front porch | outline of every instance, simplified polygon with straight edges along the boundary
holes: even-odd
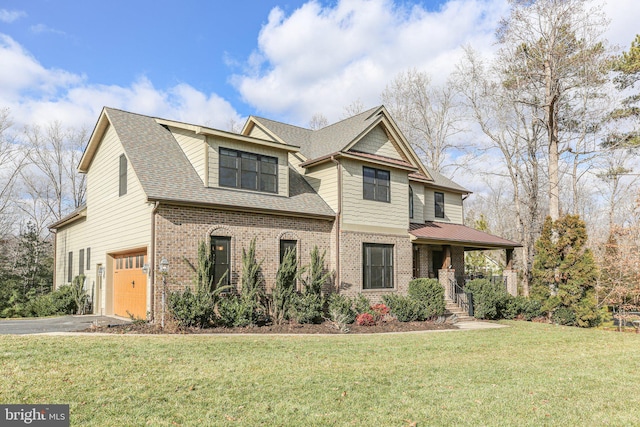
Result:
[[[410,232],[412,236],[413,250],[413,278],[436,278],[444,286],[446,302],[451,302],[468,312],[470,307],[468,298],[464,291],[464,284],[469,280],[476,278],[465,272],[465,252],[489,250],[505,250],[504,263],[501,267],[502,274],[485,277],[496,282],[502,283],[509,294],[516,296],[518,292],[518,272],[514,268],[513,262],[514,248],[521,246],[517,243],[458,224],[428,222],[424,224],[411,224]]]

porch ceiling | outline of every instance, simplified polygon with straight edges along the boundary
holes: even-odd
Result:
[[[482,249],[510,249],[523,246],[521,244],[471,228],[461,224],[455,224],[431,221],[428,221],[423,224],[410,224],[409,233],[416,238],[414,239],[418,242],[422,241],[426,243],[465,245],[465,250]]]

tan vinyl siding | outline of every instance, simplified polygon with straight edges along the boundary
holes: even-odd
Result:
[[[312,187],[336,213],[338,209],[338,197],[337,166],[331,162],[329,163],[325,163],[313,168],[309,168],[303,176]]]
[[[198,174],[204,184],[206,181],[206,164],[205,160],[206,150],[205,137],[202,135],[197,135],[193,132],[188,130],[176,128],[170,128],[173,135],[182,150]]]
[[[249,134],[249,136],[261,139],[272,141],[276,141],[275,139],[268,134],[261,128],[257,125],[254,124]]]
[[[389,139],[386,133],[380,125],[373,129],[351,148],[353,150],[387,157],[402,160],[402,157]]]
[[[414,202],[414,213],[413,218],[410,219],[410,222],[420,223],[423,222],[424,214],[424,206],[425,202],[424,191],[424,186],[415,182],[410,184],[413,190]]]
[[[288,157],[288,161],[289,163],[299,174],[304,175],[305,173],[305,168],[301,167],[300,164],[306,161],[306,157],[305,159],[299,152],[289,152]]]
[[[431,188],[425,188],[425,193],[424,216],[425,221],[434,221],[454,223],[459,224],[463,223],[462,195],[458,193],[453,193]],[[439,192],[444,193],[445,209],[445,218],[435,218],[435,211],[434,192]]]
[[[278,194],[284,196],[289,196],[288,178],[288,154],[286,151],[238,141],[231,141],[223,138],[207,136],[209,163],[209,187],[219,187],[219,147],[251,153],[276,157],[278,160]]]
[[[343,224],[348,224],[368,227],[372,230],[378,229],[406,231],[409,225],[408,214],[408,183],[407,172],[393,169],[390,170],[391,174],[390,203],[363,199],[363,163],[358,161],[346,159],[342,161],[343,167]],[[362,227],[357,227],[360,231]]]
[[[56,236],[56,276],[55,278],[56,288],[69,283],[68,278],[68,253],[73,251],[72,277],[79,275],[79,251],[85,248],[85,263],[86,261],[86,248],[91,246],[87,234],[86,220],[81,219],[57,231]],[[87,272],[85,264],[85,276],[92,277],[95,273],[93,270],[94,259],[93,248],[92,249],[91,260],[92,266]]]
[[[85,226],[88,230],[86,247],[91,247],[91,268],[92,280],[95,280],[95,266],[100,263],[107,268],[111,265],[106,255],[116,252],[149,247],[151,236],[151,212],[153,205],[147,202],[146,197],[132,167],[128,161],[127,182],[128,191],[126,195],[118,197],[118,158],[125,151],[111,125],[105,133],[87,174],[87,218]],[[112,297],[105,294],[111,280],[112,271],[108,268],[103,286],[103,294],[101,300],[103,304]]]

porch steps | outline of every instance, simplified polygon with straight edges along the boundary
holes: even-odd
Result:
[[[445,315],[449,320],[453,315],[454,322],[465,321],[471,321],[475,320],[473,317],[469,316],[467,312],[463,310],[456,304],[450,299],[445,299],[446,304],[445,309]]]

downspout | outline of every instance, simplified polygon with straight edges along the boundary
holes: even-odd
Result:
[[[335,241],[336,249],[336,291],[339,293],[341,285],[340,252],[340,228],[342,205],[342,166],[340,162],[335,159],[335,155],[332,155],[330,159],[333,163],[337,165],[337,170],[338,200],[338,208],[335,216],[336,230],[336,243]]]
[[[156,229],[155,222],[156,214],[160,204],[158,201],[156,201],[151,213],[151,240],[150,244],[149,267],[149,271],[151,283],[151,319],[149,320],[153,321],[155,316],[155,245]]]

